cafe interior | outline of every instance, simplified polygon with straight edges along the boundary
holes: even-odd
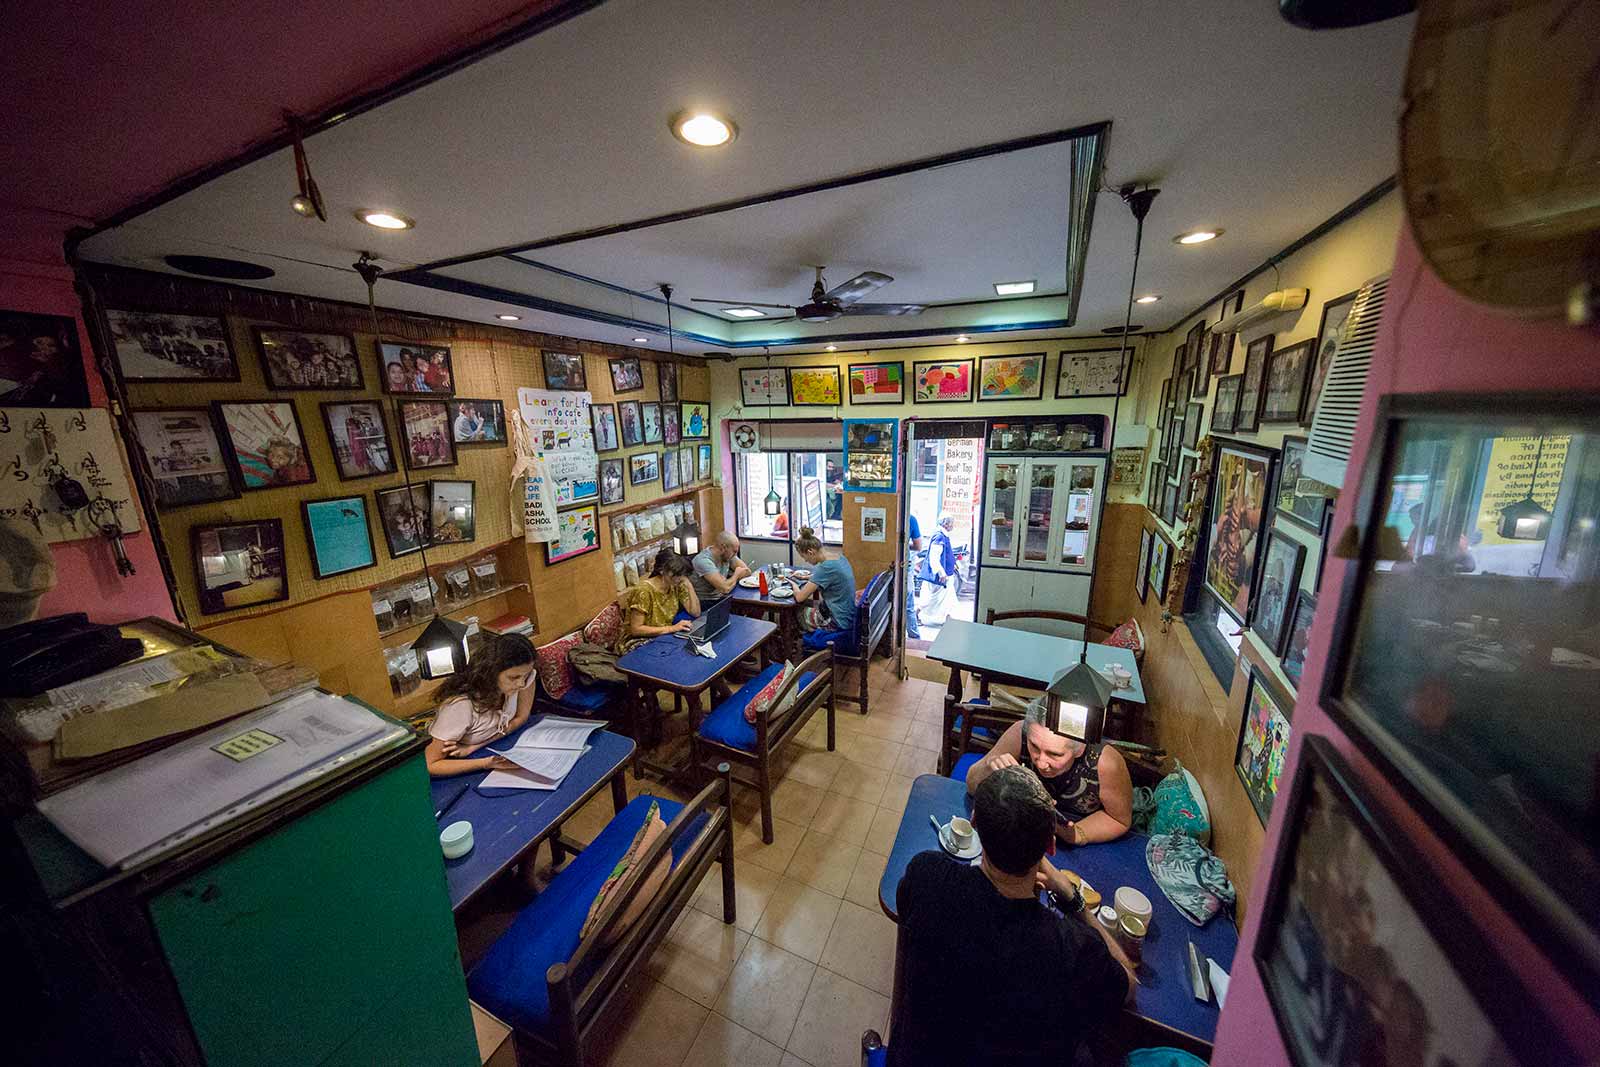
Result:
[[[207,5],[34,5],[13,14],[0,202],[0,719],[8,1062],[23,1064],[651,1064],[1580,1065],[1600,1057],[1600,4],[1434,0],[737,5],[635,0],[302,3],[279,13],[229,1]]]

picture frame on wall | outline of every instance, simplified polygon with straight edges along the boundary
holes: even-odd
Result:
[[[835,366],[808,366],[789,368],[789,382],[790,404],[794,406],[837,406],[842,403],[839,368]]]
[[[1204,406],[1199,403],[1190,403],[1187,407],[1187,413],[1184,422],[1183,447],[1190,450],[1198,450],[1204,416]]]
[[[680,407],[675,403],[663,403],[661,407],[662,425],[662,443],[669,446],[677,445],[681,439]]]
[[[642,415],[639,401],[629,401],[617,402],[620,427],[620,436],[622,447],[633,447],[643,443]]]
[[[1213,331],[1209,336],[1208,346],[1209,350],[1208,364],[1212,375],[1218,377],[1228,374],[1231,369],[1231,359],[1235,334],[1230,332]]]
[[[696,472],[698,481],[705,481],[712,478],[712,450],[710,444],[701,444],[696,447]]]
[[[624,503],[625,495],[624,472],[624,459],[620,457],[601,459],[599,465],[600,502],[603,506]]]
[[[452,394],[454,390],[453,367],[450,348],[444,346],[413,342],[379,342],[378,347],[381,377],[384,393],[392,395],[413,395]]]
[[[1301,589],[1297,591],[1294,609],[1291,613],[1287,637],[1280,665],[1284,674],[1298,690],[1301,684],[1309,642],[1310,631],[1317,600],[1316,595]]]
[[[313,483],[315,475],[296,407],[289,400],[215,401],[214,406],[226,434],[230,460],[239,486],[244,492]]]
[[[442,400],[408,400],[399,402],[403,458],[409,469],[417,470],[453,466],[457,461],[446,402]]]
[[[375,491],[374,498],[379,520],[391,558],[398,558],[418,551],[431,544],[429,488],[426,482]]]
[[[598,506],[592,503],[562,510],[557,513],[557,541],[545,543],[545,563],[551,565],[599,550],[598,520]]]
[[[912,365],[912,404],[929,404],[970,402],[973,398],[974,376],[974,359],[969,359],[914,361]]]
[[[1042,395],[1046,352],[980,356],[978,367],[978,382],[977,399],[981,402],[1041,399]]]
[[[635,486],[660,480],[660,453],[653,451],[628,456],[630,484]]]
[[[642,390],[644,386],[641,362],[638,357],[620,357],[608,359],[608,368],[611,375],[613,394],[621,394]]]
[[[1147,589],[1156,595],[1158,605],[1166,602],[1172,555],[1172,545],[1159,530],[1153,530],[1152,535],[1150,564],[1147,574]]]
[[[119,371],[125,382],[240,382],[240,371],[225,320],[221,317],[114,309],[107,309],[105,315]]]
[[[1198,461],[1198,456],[1182,456],[1178,481],[1179,490],[1178,503],[1178,514],[1182,514],[1193,491],[1193,479]]]
[[[680,405],[682,413],[682,438],[691,440],[696,439],[707,439],[710,435],[710,425],[709,404],[704,402],[686,401]]]
[[[1180,487],[1177,482],[1170,482],[1163,488],[1162,519],[1170,528],[1176,526],[1177,522]]]
[[[507,436],[503,402],[496,399],[455,397],[447,401],[447,413],[450,420],[453,442],[457,445],[474,446],[478,445],[501,446],[507,444]]]
[[[1132,350],[1120,348],[1085,350],[1063,350],[1059,352],[1055,393],[1056,399],[1126,396],[1130,376]]]
[[[672,492],[678,489],[680,485],[680,468],[678,462],[678,450],[674,449],[662,451],[660,465],[662,488],[663,492]]]
[[[1172,405],[1170,401],[1172,388],[1172,378],[1163,379],[1158,410],[1157,428],[1164,431],[1172,412]]]
[[[695,481],[695,460],[694,449],[686,446],[680,449],[678,453],[679,485],[684,488]]]
[[[363,389],[365,384],[353,337],[344,333],[317,332],[257,326],[253,328],[266,385],[277,390],[318,390]]]
[[[545,381],[545,389],[561,391],[583,391],[588,389],[584,356],[580,353],[549,350],[541,350],[541,356]]]
[[[789,402],[789,383],[787,367],[778,366],[740,368],[741,405],[746,406],[787,406]]]
[[[1140,539],[1136,563],[1135,584],[1135,592],[1141,604],[1147,602],[1148,588],[1148,576],[1153,535],[1150,528],[1141,526]]]
[[[1272,351],[1274,338],[1270,333],[1251,341],[1247,347],[1234,430],[1241,433],[1254,433],[1259,429],[1266,382],[1266,362]]]
[[[1203,318],[1190,329],[1186,342],[1188,358],[1193,370],[1189,398],[1202,401],[1208,391],[1211,374],[1207,328]]]
[[[1265,826],[1283,781],[1283,771],[1291,734],[1291,718],[1294,702],[1278,692],[1261,669],[1253,664],[1249,666],[1249,676],[1234,758],[1234,769],[1261,823]]]
[[[1242,374],[1223,376],[1217,380],[1216,397],[1213,404],[1211,429],[1213,433],[1232,433],[1236,427],[1239,400],[1243,378]]]
[[[1358,1061],[1366,1050],[1390,1050],[1400,1057],[1431,1064],[1549,1064],[1582,1062],[1586,1056],[1549,1015],[1548,1000],[1525,986],[1501,947],[1490,943],[1476,922],[1465,920],[1460,901],[1417,855],[1411,832],[1399,827],[1329,740],[1309,734],[1302,745],[1272,866],[1252,956],[1281,1040],[1294,1067]]]
[[[1311,480],[1302,478],[1301,474],[1308,447],[1307,437],[1290,435],[1281,441],[1280,470],[1275,501],[1275,514],[1289,519],[1311,531],[1320,531],[1325,502],[1329,500],[1332,488]]]
[[[476,530],[475,499],[475,481],[436,479],[429,482],[429,531],[430,545],[474,542]]]
[[[1152,463],[1149,488],[1147,492],[1146,504],[1149,511],[1159,518],[1162,487],[1165,483],[1165,467],[1163,463]]]
[[[899,419],[844,419],[844,462],[843,489],[848,492],[894,492],[897,488]]]
[[[616,451],[621,445],[615,404],[607,402],[591,404],[590,413],[596,452]]]
[[[661,406],[659,402],[644,401],[640,405],[642,439],[644,444],[662,444],[664,439]]]
[[[1260,584],[1252,612],[1251,628],[1274,655],[1281,656],[1288,634],[1289,615],[1296,599],[1306,552],[1305,547],[1300,541],[1274,529],[1270,533],[1262,563]]]
[[[1265,382],[1261,413],[1261,423],[1298,423],[1302,420],[1308,380],[1314,356],[1314,341],[1309,339],[1286,347],[1273,349],[1266,363]]]
[[[135,434],[153,480],[157,507],[164,510],[178,507],[236,498],[239,494],[234,484],[227,455],[212,410],[205,407],[175,407],[169,408],[136,409],[130,413]]]
[[[849,389],[850,405],[900,404],[905,402],[905,386],[904,363],[900,361],[850,363],[847,368],[847,378]]]
[[[1323,387],[1340,346],[1340,336],[1360,290],[1353,290],[1323,305],[1317,336],[1316,351],[1308,382],[1303,421],[1306,426],[1312,425]]]
[[[287,567],[282,521],[276,517],[227,523],[197,525],[191,528],[191,547],[198,604],[202,614],[214,614],[283,601],[289,598]]]
[[[302,501],[301,510],[314,577],[319,580],[376,566],[377,561],[367,513],[366,500],[361,494]]]
[[[656,367],[661,402],[666,403],[675,403],[680,400],[678,366],[674,361],[657,360]]]
[[[1207,517],[1207,547],[1202,583],[1238,623],[1247,620],[1258,576],[1261,541],[1266,531],[1265,517],[1269,515],[1267,500],[1272,481],[1275,452],[1229,440],[1219,440],[1214,450],[1211,502]]]
[[[1333,524],[1336,507],[1336,499],[1325,499],[1319,529],[1319,555],[1313,587],[1314,592],[1320,593],[1320,587],[1323,575],[1325,573],[1328,550],[1333,538]]]
[[[1187,369],[1186,344],[1180,344],[1175,347],[1170,377],[1175,387],[1172,395],[1168,398],[1169,402],[1175,403],[1184,395],[1176,388],[1183,373]]]
[[[324,401],[319,406],[340,480],[355,480],[394,473],[397,469],[387,430],[385,404],[372,400]]]

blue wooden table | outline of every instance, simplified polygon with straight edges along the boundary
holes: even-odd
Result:
[[[1145,861],[1146,835],[1131,832],[1116,841],[1058,850],[1051,862],[1080,875],[1110,902],[1116,889],[1131,885],[1151,900],[1153,915],[1144,944],[1134,1007],[1128,1009],[1145,1022],[1208,1044],[1213,1041],[1219,1010],[1214,1001],[1202,1003],[1193,997],[1188,974],[1187,945],[1192,940],[1199,952],[1230,971],[1239,938],[1229,919],[1220,916],[1197,928],[1158,889]],[[934,775],[922,775],[914,782],[879,889],[880,906],[890,919],[897,920],[896,890],[912,857],[930,849],[958,863],[940,849],[929,815],[946,823],[953,815],[971,816],[971,802],[963,782]]]
[[[717,682],[740,660],[763,644],[778,629],[774,623],[736,614],[730,614],[728,627],[712,641],[715,659],[693,653],[688,640],[668,634],[660,635],[619,657],[617,667],[629,680],[629,691],[625,699],[631,735],[637,740],[641,736],[649,694],[662,689],[682,695],[689,704],[691,732],[698,726],[700,694]],[[686,767],[661,764],[646,760],[636,747],[633,756],[635,776],[645,769],[669,777],[681,773]]]
[[[603,729],[590,734],[589,749],[554,791],[523,789],[483,790],[481,784],[490,771],[431,779],[432,801],[440,829],[460,819],[473,825],[474,847],[465,856],[443,860],[451,908],[457,912],[509,867],[533,855],[541,841],[550,840],[558,862],[563,850],[578,851],[580,846],[560,840],[561,825],[596,794],[609,780],[615,812],[623,810],[628,800],[622,772],[636,748],[633,740]],[[512,745],[521,732],[546,717],[537,714],[521,729],[492,744],[502,748]]]
[[[800,657],[800,629],[798,619],[799,605],[793,596],[780,598],[761,596],[759,589],[737,586],[729,596],[734,602],[734,611],[741,614],[772,619],[778,626],[778,638],[784,657],[797,662]]]

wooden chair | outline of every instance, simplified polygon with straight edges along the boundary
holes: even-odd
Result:
[[[992,608],[987,611],[985,622],[990,625],[1000,625],[1009,620],[1022,619],[1043,619],[1077,625],[1082,628],[1084,639],[1093,643],[1099,638],[1109,637],[1118,626],[1078,614],[1040,609],[1022,609],[999,612]],[[1129,733],[1137,727],[1130,716],[1134,706],[1114,697],[1107,711],[1107,731],[1114,730],[1117,736],[1132,740]],[[990,694],[989,679],[979,677],[979,696],[987,701]],[[1133,654],[1136,664],[1143,665],[1143,648]],[[955,755],[957,760],[965,748],[958,748]]]
[[[805,635],[802,644],[808,650],[814,651],[826,647],[833,648],[836,698],[858,704],[861,715],[869,712],[869,673],[872,656],[888,635],[893,616],[893,571],[883,571],[873,577],[858,597],[855,624],[849,631],[816,631]],[[838,684],[837,673],[852,668],[859,669],[858,695],[847,695],[848,691]]]
[[[691,899],[713,862],[722,864],[723,921],[735,923],[734,857],[730,806],[731,772],[725,763],[716,768],[719,775],[686,804],[642,795],[630,803],[522,912],[467,978],[473,1000],[512,1028],[518,1063],[552,1062],[567,1067],[581,1067],[586,1061],[585,1044],[595,1026],[618,1001],[626,982],[641,971]],[[647,872],[670,850],[673,864],[665,885],[633,924],[613,943],[609,932],[645,884],[643,877],[607,905],[588,937],[577,937],[594,897],[616,863],[629,848],[652,800],[659,800],[669,825],[636,862]]]
[[[772,708],[788,705],[781,713],[760,715],[754,723],[746,722],[743,713],[750,700],[778,674],[783,664],[772,664],[722,702],[699,724],[694,736],[695,764],[708,766],[715,761],[725,761],[744,773],[743,778],[736,772],[733,779],[760,792],[763,841],[771,845],[773,837],[771,758],[794,738],[819,708],[826,708],[828,751],[835,749],[835,705],[832,649],[823,649],[798,663],[794,674],[775,695]]]

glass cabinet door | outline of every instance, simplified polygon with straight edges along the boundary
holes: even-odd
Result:
[[[1024,537],[1022,543],[1022,564],[1050,564],[1053,521],[1059,509],[1057,496],[1062,464],[1058,462],[1033,460],[1028,463],[1024,472],[1027,493]]]
[[[1093,565],[1094,537],[1098,521],[1103,486],[1104,460],[1063,460],[1066,471],[1062,493],[1064,501],[1062,531],[1054,564],[1064,569],[1078,571],[1090,571]]]
[[[996,564],[1014,564],[1016,560],[1016,537],[1018,486],[1023,477],[1023,461],[995,462],[990,465],[987,489],[987,530],[984,540],[984,562]]]

